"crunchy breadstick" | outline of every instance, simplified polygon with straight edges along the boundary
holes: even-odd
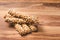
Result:
[[[7,13],[10,14],[12,16],[16,17],[20,18],[18,17],[24,17],[18,13],[15,12],[11,10]]]
[[[20,35],[25,35],[26,34],[24,30],[21,26],[20,24],[15,24],[15,27],[17,31],[18,31]]]
[[[5,21],[9,22],[20,23],[28,23],[29,24],[36,23],[36,20],[35,22],[33,21],[34,19],[28,17],[27,19],[20,18],[16,18],[8,14],[9,15],[5,15],[5,17],[4,15]]]
[[[34,32],[35,31],[37,31],[37,27],[33,25],[29,25],[30,29]]]
[[[25,33],[31,33],[31,29],[25,24],[22,24],[22,28],[24,29]]]
[[[10,22],[13,23],[17,23],[21,24],[22,23],[26,23],[26,21],[22,19],[11,17],[6,16],[5,19],[5,21],[9,22],[10,24]]]
[[[11,10],[7,13],[11,15],[11,16],[15,16],[16,14],[16,12],[12,10]]]
[[[26,20],[27,23],[35,23],[35,20],[38,20],[33,18],[30,16],[25,16],[18,13],[14,12],[10,10],[8,13],[9,14],[14,17],[21,18],[25,20]]]

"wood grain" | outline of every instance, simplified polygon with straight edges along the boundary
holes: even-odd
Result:
[[[27,3],[29,4],[26,3],[22,3],[24,4],[17,2],[12,3],[14,2],[11,3],[9,2],[6,3],[2,2],[0,4],[0,40],[60,40],[60,8],[59,7],[45,6],[40,3]],[[36,17],[38,17],[38,18],[40,25],[38,27],[39,32],[38,30],[38,32],[34,32],[25,36],[20,36],[17,31],[13,28],[10,28],[8,23],[5,22],[3,16],[4,18],[4,14],[5,16],[9,10],[9,9],[13,9],[14,10],[18,13],[19,13],[23,15],[28,15]]]
[[[42,2],[53,3],[60,3],[60,0],[0,0],[0,2]]]

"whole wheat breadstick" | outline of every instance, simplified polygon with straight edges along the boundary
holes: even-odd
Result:
[[[27,21],[28,24],[28,22],[31,23],[36,23],[36,20],[38,19],[35,19],[30,16],[21,15],[21,14],[14,12],[10,10],[8,13],[9,14],[14,17],[21,18]]]
[[[22,23],[26,23],[26,21],[25,20],[12,17],[7,17],[6,15],[5,20],[6,21],[10,23],[17,23],[21,24]]]
[[[25,23],[26,21],[20,18],[15,18],[9,14],[8,14],[4,16],[5,20],[5,21],[9,22],[20,23]]]
[[[20,24],[15,24],[15,28],[19,33],[21,35],[25,35],[26,34],[24,30],[21,26]]]
[[[34,32],[37,31],[37,27],[33,25],[29,25],[30,29]]]
[[[31,31],[31,30],[26,24],[22,24],[22,28],[24,29],[25,33],[30,33]]]

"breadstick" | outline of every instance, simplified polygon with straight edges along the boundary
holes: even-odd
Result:
[[[24,29],[25,33],[30,33],[31,31],[31,30],[26,24],[22,24],[22,28]]]
[[[13,23],[17,23],[21,24],[22,23],[26,23],[26,21],[22,19],[11,17],[6,16],[5,19],[5,21],[9,22],[10,24],[10,22]]]
[[[37,31],[37,27],[33,25],[29,25],[30,29],[34,32]]]
[[[36,19],[33,18],[29,16],[25,16],[18,13],[14,12],[10,10],[8,13],[9,14],[14,17],[21,18],[25,20],[26,20],[27,23],[34,23]]]
[[[20,24],[15,24],[15,28],[19,33],[21,35],[25,35],[26,34],[24,30],[21,26]]]

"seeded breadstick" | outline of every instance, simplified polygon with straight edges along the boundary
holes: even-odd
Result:
[[[24,30],[21,26],[20,24],[15,24],[15,27],[17,31],[18,31],[20,35],[25,35],[26,34]]]
[[[30,29],[34,32],[35,31],[37,31],[37,27],[33,25],[29,25]]]
[[[24,20],[23,18],[14,18],[14,17],[8,14],[8,15],[5,16],[3,17],[6,19],[5,21],[8,21],[9,22],[9,21],[11,22],[11,21],[15,23],[28,23],[28,24],[34,23],[33,19],[31,18],[31,19],[29,17],[28,18]],[[12,20],[10,21],[10,20]],[[23,21],[23,22],[22,22]]]
[[[9,14],[14,17],[21,18],[25,20],[26,20],[27,23],[35,23],[35,20],[37,20],[29,16],[25,16],[18,13],[14,12],[10,10],[8,13]]]
[[[22,24],[22,28],[24,29],[25,33],[30,33],[31,31],[31,30],[26,24]]]
[[[22,19],[11,17],[6,16],[5,19],[5,21],[9,22],[10,24],[10,22],[13,23],[17,23],[22,24],[20,23],[25,23],[27,22]]]
[[[15,16],[16,14],[17,13],[12,10],[11,10],[7,13],[11,15],[11,16]]]
[[[7,13],[11,15],[11,16],[18,17],[19,18],[20,16],[20,18],[25,16],[20,15],[20,14],[15,12],[11,10]]]

